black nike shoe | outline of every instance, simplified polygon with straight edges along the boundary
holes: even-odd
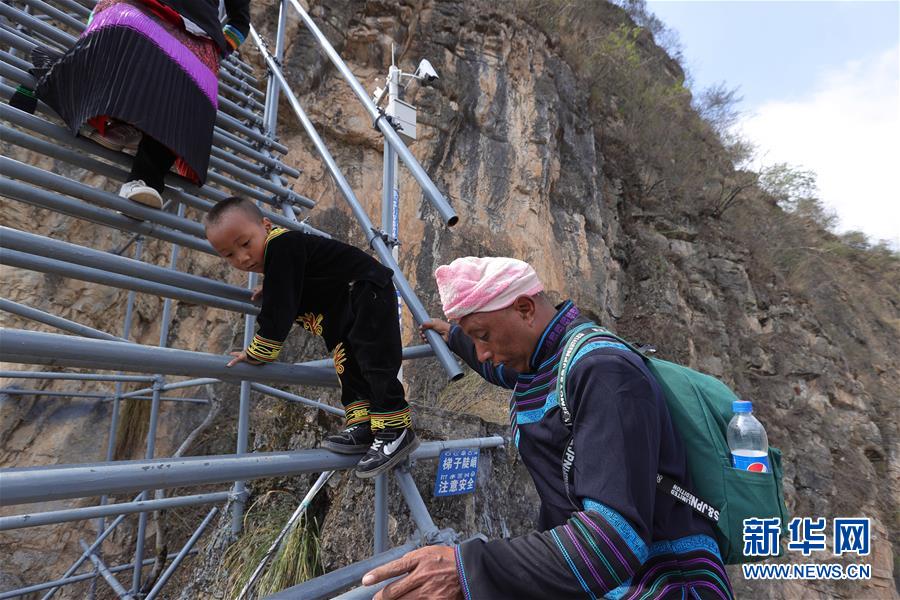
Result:
[[[361,478],[372,478],[387,471],[402,461],[419,445],[419,441],[414,431],[410,428],[386,428],[379,431],[375,436],[374,441],[366,454],[358,464],[354,474]]]
[[[369,422],[363,422],[351,426],[337,433],[327,436],[321,444],[321,447],[340,454],[361,454],[366,452],[373,443],[375,439],[372,433]]]

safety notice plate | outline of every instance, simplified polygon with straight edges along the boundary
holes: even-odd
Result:
[[[470,493],[474,491],[476,485],[479,454],[479,449],[453,449],[442,451],[439,456],[434,491],[434,496],[446,496]]]

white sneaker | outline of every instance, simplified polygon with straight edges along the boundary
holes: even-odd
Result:
[[[144,181],[140,180],[126,182],[119,190],[120,196],[147,206],[158,209],[162,208],[163,202],[161,195],[153,188],[146,185]]]

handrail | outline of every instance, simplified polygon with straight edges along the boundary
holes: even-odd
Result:
[[[227,357],[222,355],[154,347],[110,341],[81,338],[57,334],[3,328],[0,332],[0,359],[5,361],[60,366],[94,368],[138,372],[201,376],[233,381],[247,380],[334,387],[338,385],[334,370],[279,363],[261,365],[239,364],[226,368]]]
[[[0,488],[0,506],[111,494],[119,494],[148,489],[162,489],[274,477],[293,476],[330,470],[347,470],[355,467],[359,460],[359,456],[337,454],[324,449],[309,449],[291,452],[276,452],[136,460],[39,467],[10,468],[3,471],[3,484]],[[457,448],[489,448],[504,445],[504,440],[500,435],[481,438],[423,442],[411,455],[411,460],[437,458],[442,450]]]
[[[372,119],[374,124],[383,134],[386,142],[396,151],[422,189],[425,195],[436,209],[447,226],[454,226],[458,221],[458,216],[393,128],[387,121],[343,60],[314,22],[297,0],[289,0],[324,52],[343,76]]]

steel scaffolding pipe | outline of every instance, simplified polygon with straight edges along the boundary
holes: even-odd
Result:
[[[373,556],[369,558],[330,572],[300,584],[283,590],[265,597],[265,600],[329,600],[342,591],[359,585],[363,575],[370,570],[402,557],[407,553],[417,548],[421,545],[415,541],[410,541],[403,545],[395,547],[387,551]]]
[[[231,136],[225,136],[222,132],[214,131],[213,142],[220,145],[226,145],[262,163],[277,172],[294,177],[299,176],[300,171],[277,160],[266,156]],[[3,118],[20,126],[36,130],[33,119],[42,122],[39,118],[9,106],[4,105]],[[29,53],[34,44],[26,43],[20,38],[0,30],[0,42],[7,42],[19,47]],[[47,122],[48,126],[56,129],[47,131],[48,127],[42,132],[62,140],[69,138],[75,138],[68,129]],[[222,151],[225,156],[243,169],[253,169],[256,165]],[[21,64],[10,65],[20,72],[10,72],[18,82],[22,83],[21,79],[26,78],[26,74]],[[305,205],[311,206],[313,202],[298,195],[285,188],[282,193],[294,194],[293,199]],[[41,103],[39,107],[42,113],[56,117],[54,112]],[[110,150],[106,157],[117,156],[124,160],[130,160],[124,154]],[[212,167],[219,166],[221,157],[213,159],[210,163]],[[15,89],[5,85],[7,93],[12,93]]]
[[[266,81],[266,93],[265,104],[263,113],[264,117],[265,132],[270,135],[275,135],[277,129],[278,107],[280,92],[279,83],[269,76]],[[279,64],[283,64],[285,43],[285,33],[287,5],[283,0],[279,0],[278,5],[278,18],[276,31],[275,52],[275,59]]]
[[[249,172],[255,175],[265,175],[267,169],[265,166],[249,162],[239,156],[219,147],[214,144],[211,148],[211,157],[219,159]],[[282,187],[288,188],[287,181],[283,178],[277,183]]]
[[[410,510],[410,514],[423,539],[428,542],[434,542],[439,530],[431,518],[413,478],[406,467],[402,465],[393,471],[393,473],[405,502]]]
[[[356,197],[354,192],[338,167],[326,146],[288,85],[279,66],[269,54],[257,32],[251,24],[250,32],[271,73],[277,80],[290,104],[345,198],[371,245],[376,252],[381,262],[393,270],[393,281],[406,302],[416,322],[422,324],[431,318],[403,275],[399,266]],[[437,358],[452,381],[463,377],[463,372],[440,335],[432,330],[426,330],[426,339],[434,350]]]
[[[13,180],[2,178],[0,182],[0,195],[27,204],[122,231],[145,235],[169,242],[176,243],[207,253],[213,253],[211,246],[192,235],[160,226],[150,222],[137,220],[116,212],[102,209],[87,203]]]
[[[225,77],[220,76],[218,84],[220,92],[231,95],[233,101],[237,103],[240,107],[248,108],[254,111],[262,111],[264,108],[261,102],[256,99],[253,94],[246,90],[241,88],[241,86],[236,87]],[[253,89],[248,86],[247,89]]]
[[[213,145],[227,146],[250,158],[259,160],[259,153],[240,138],[231,134],[223,128],[214,126]],[[6,62],[0,61],[0,74],[17,83],[28,85],[31,80],[30,76],[25,71]],[[263,161],[267,166],[278,172],[293,176],[299,176],[299,171],[293,169],[274,159]],[[124,157],[128,156],[105,148],[93,142],[89,142],[82,137],[82,141],[94,148],[91,152],[109,158],[110,154]],[[56,117],[55,113],[42,102],[38,100],[37,111],[52,117]],[[12,95],[16,89],[3,83],[0,87],[6,95]],[[66,129],[62,128],[68,136],[56,138],[64,141],[71,139],[79,139]],[[307,205],[313,202],[295,193],[294,197],[297,201]],[[212,173],[211,182],[228,181],[220,175]],[[220,157],[213,156],[209,164],[213,167],[220,164]],[[176,175],[169,174],[177,181],[188,181]],[[233,162],[240,160],[235,157],[228,157]],[[59,127],[52,123],[46,123],[54,127]],[[271,205],[271,199],[264,200]],[[117,162],[130,159],[125,157]],[[13,111],[18,110],[8,106]]]
[[[0,116],[15,125],[54,139],[77,151],[71,150],[5,126],[0,126],[0,131],[6,141],[93,171],[117,181],[126,181],[132,158],[127,155],[105,148],[81,136],[74,136],[65,128],[6,105],[0,104]],[[171,183],[166,186],[166,195],[206,213],[217,201],[229,197],[226,193],[209,186],[198,187],[184,178],[170,174],[169,178],[181,187],[174,187]],[[186,221],[182,230],[197,236],[194,240],[178,240],[160,235],[154,236],[212,254],[212,248],[208,245],[194,222]],[[264,214],[276,223],[290,229],[299,229],[327,237],[325,233],[261,207]],[[127,230],[148,233],[141,227],[153,229],[154,218],[146,219],[148,224],[114,213],[115,227]],[[0,85],[0,90],[7,94],[15,92],[10,86]],[[89,154],[111,161],[112,165],[93,158]],[[211,182],[217,182],[218,175],[212,174]],[[109,217],[100,222],[107,224]],[[209,199],[201,199],[201,195]]]
[[[0,358],[26,362],[205,377],[165,385],[161,374],[153,378],[151,430],[143,467],[127,475],[105,468],[127,467],[130,462],[99,465],[81,474],[76,481],[112,494],[109,483],[145,490],[211,482],[236,482],[233,494],[222,492],[218,499],[234,498],[233,520],[240,518],[242,481],[276,475],[283,467],[279,455],[244,454],[248,446],[249,398],[251,389],[339,414],[341,410],[249,380],[334,386],[336,378],[329,360],[299,366],[281,365],[225,367],[226,356],[140,346],[86,327],[82,335],[108,338],[100,341],[13,330],[0,333]],[[285,215],[266,211],[274,223],[294,229],[303,228],[319,233],[296,222],[295,214],[313,202],[291,191],[280,174],[300,175],[269,154],[269,149],[285,154],[288,149],[274,140],[279,90],[283,88],[305,128],[304,115],[278,68],[272,69],[265,97],[248,83],[257,83],[250,67],[233,54],[221,63],[221,85],[214,140],[220,147],[211,150],[209,181],[275,207]],[[150,235],[181,246],[211,253],[200,225],[182,218],[184,206],[207,211],[228,192],[208,186],[202,189],[170,176],[179,187],[167,187],[165,197],[180,204],[178,217],[162,211],[147,210],[109,194],[25,167],[19,181],[0,181],[0,192],[15,199],[138,234]],[[162,391],[217,381],[242,382],[237,455],[187,459],[153,459],[156,423]],[[129,278],[129,286],[154,284],[157,294],[167,287],[216,299],[247,304],[248,292],[220,282],[166,271],[153,266],[112,260],[104,253],[52,244],[17,233],[2,255],[28,268],[38,265],[66,275]],[[38,138],[9,127],[0,126],[0,136],[10,142],[122,182],[132,159],[75,136],[57,125],[9,108],[2,113],[18,127],[40,133]],[[34,524],[121,515],[97,538],[61,581],[50,583],[51,595],[88,557],[120,596],[139,593],[141,568],[135,569],[130,592],[117,583],[100,559],[99,544],[128,513],[141,514],[134,564],[141,566],[146,511],[188,502],[203,495],[142,502],[145,491],[131,503],[97,506],[32,515]],[[379,258],[396,272],[395,282],[418,323],[429,317],[326,149],[310,124],[307,129]],[[385,137],[386,147],[397,150],[445,222],[453,225],[457,216],[370,100],[360,97]],[[397,477],[415,521],[427,539],[436,529],[408,472]],[[322,461],[352,467],[356,459],[313,450],[286,455],[311,471],[322,471]],[[426,444],[412,455],[414,460],[449,447],[486,447],[504,444],[501,437]],[[0,49],[0,74],[18,82],[32,82],[26,61]],[[34,25],[35,39],[43,45],[45,36],[66,47],[74,38],[20,10],[11,11]],[[214,508],[150,592],[149,598],[156,596],[214,516]],[[435,332],[429,332],[427,340],[452,379],[462,375],[458,366]],[[82,25],[43,0],[24,0],[27,4],[78,31]],[[348,584],[355,584],[368,565],[352,565],[349,569],[310,583],[313,589],[323,590],[344,574],[357,570]],[[0,26],[0,36],[11,38],[10,46],[21,49],[32,43],[27,35]],[[10,486],[22,470],[2,471],[0,505],[5,504]],[[333,61],[338,56],[295,1],[291,0]],[[75,489],[63,481],[49,486],[46,480],[31,491],[48,501],[48,491]],[[175,295],[167,293],[159,346],[167,345],[166,326]],[[277,59],[282,57],[286,0],[282,0],[279,21]],[[428,346],[404,350],[404,359],[430,354]],[[90,13],[72,0],[53,0],[67,9],[74,2],[77,18]],[[255,307],[249,306],[244,333],[252,335]],[[342,62],[338,66],[358,94],[359,84]],[[145,395],[146,389],[122,394],[119,380],[115,399]],[[39,101],[38,110],[56,120],[49,108]],[[184,464],[201,470],[195,475],[186,475]],[[0,172],[19,168],[0,161]],[[106,209],[65,198],[64,193]],[[171,266],[174,270],[178,249],[173,247]],[[137,214],[141,222],[115,213]],[[27,522],[28,514],[8,518]],[[0,83],[0,93],[9,93],[10,87]],[[27,183],[48,188],[27,190]],[[237,463],[222,464],[218,459],[234,459]],[[65,148],[42,138],[61,141]],[[308,472],[294,468],[286,474]],[[161,474],[168,483],[153,480]],[[253,109],[264,109],[262,119]],[[254,98],[266,98],[264,107]],[[240,157],[258,161],[260,167]]]
[[[268,194],[236,179],[231,179],[211,169],[207,175],[208,182],[213,183],[229,188],[234,192],[271,205],[275,205],[276,201]],[[307,208],[311,208],[313,204],[311,200],[296,195],[288,191],[288,197],[291,201]],[[224,165],[225,170],[232,170],[222,160],[215,158],[210,158],[210,164],[212,168],[222,168]],[[201,190],[206,190],[205,185]],[[285,190],[285,188],[276,188],[278,189]],[[277,194],[282,196],[285,194]]]
[[[10,24],[6,18],[0,15],[0,29],[10,32],[19,36],[26,37],[24,32],[29,29],[20,24],[16,23]],[[36,41],[41,44],[49,48],[54,49],[59,52],[64,52],[65,50],[61,45],[54,41],[47,38],[39,33],[32,32]]]
[[[4,248],[64,261],[74,264],[120,274],[158,283],[248,303],[252,293],[247,289],[222,282],[146,263],[142,261],[121,256],[3,226],[0,226],[0,242]]]
[[[80,33],[87,27],[84,23],[73,18],[66,13],[48,4],[42,0],[21,0],[25,5],[29,6],[54,19],[64,24]]]
[[[272,387],[259,383],[254,382],[249,384],[251,389],[262,394],[301,404],[340,416],[344,416],[344,410]],[[200,378],[162,386],[161,391],[209,384],[221,383],[219,379],[209,378]],[[119,395],[122,400],[149,393],[150,387]],[[293,363],[301,366],[314,367],[334,366],[328,361],[315,361],[315,363]]]
[[[20,31],[10,29],[10,30],[0,27],[0,42],[8,45],[13,49],[19,50],[27,55],[36,47],[36,43],[25,38],[25,34]]]
[[[234,76],[225,68],[220,68],[218,73],[220,80],[224,81],[230,85],[233,89],[261,99],[265,99],[265,94],[260,90],[248,84],[243,80]]]
[[[306,11],[297,0],[289,0],[300,16],[306,26],[316,39],[319,45],[347,82],[367,111],[374,123],[384,136],[385,142],[393,148],[416,180],[429,200],[438,212],[446,225],[453,226],[458,222],[458,216],[418,162],[383,115],[337,52]]]
[[[128,342],[128,340],[113,335],[43,311],[27,306],[23,304],[0,298],[0,310],[7,312],[72,333],[89,338],[120,342]]]
[[[0,248],[0,264],[41,272],[58,274],[62,276],[124,289],[138,291],[173,299],[181,300],[188,303],[204,305],[242,313],[259,313],[259,307],[248,303],[219,298],[209,294],[195,292],[172,286],[148,281],[138,278],[79,265],[41,256],[37,256],[14,250]]]
[[[344,416],[343,410],[323,403],[302,397],[279,389],[254,382],[249,384],[251,389],[260,393],[292,402],[298,403],[334,414]],[[220,383],[220,380],[212,378],[201,378],[164,385],[160,389],[164,391],[213,383]],[[149,392],[150,387],[118,395],[122,400],[141,396]],[[304,363],[295,363],[304,366],[320,366]]]
[[[82,540],[78,540],[84,552],[88,553],[88,557],[95,567],[117,596],[123,600],[133,600],[134,597],[129,593],[109,570],[97,555],[90,551],[88,545]],[[139,574],[139,571],[134,572]]]
[[[123,153],[110,150],[79,136],[73,136],[68,129],[7,105],[0,105],[0,116],[15,125],[46,136],[75,148],[82,152],[73,152],[32,136],[27,136],[17,130],[4,127],[3,134],[7,141],[88,169],[123,182],[127,179],[127,171],[89,157],[86,154],[96,155],[123,167],[130,168],[131,157]],[[178,199],[202,210],[207,210],[213,203],[207,204],[197,196],[202,195],[215,202],[228,196],[223,192],[207,186],[200,188],[181,176],[169,175],[185,191],[167,184],[167,195],[174,195]],[[280,216],[270,211],[263,211],[272,219],[292,229],[298,229],[297,223],[284,223]],[[314,206],[313,201],[291,192],[293,201],[309,207]],[[252,164],[229,154],[229,160],[240,163],[243,168],[254,168]],[[212,184],[230,181],[213,172],[209,179]],[[273,169],[279,171],[288,169],[283,165],[269,158],[268,162],[274,165]],[[222,164],[221,158],[213,158],[210,163],[212,168]],[[247,148],[253,158],[266,156],[254,150]],[[263,194],[264,201],[269,205],[275,205],[276,201]],[[232,140],[220,134],[214,134],[214,139]],[[4,91],[11,94],[14,89],[4,85]],[[229,141],[230,145],[243,149],[239,143]],[[44,112],[52,114],[49,108]],[[312,229],[301,225],[299,228]],[[292,170],[298,175],[300,171]]]
[[[262,125],[262,119],[250,109],[243,107],[219,93],[217,98],[219,109],[235,117],[243,118],[246,121],[258,127]]]
[[[160,386],[160,392],[167,391],[174,389],[182,389],[188,387],[194,387],[214,383],[220,383],[220,380],[212,378],[199,378],[197,379],[191,379],[179,382],[171,383]],[[152,392],[152,386],[138,390],[119,394],[119,399],[129,399]]]
[[[63,6],[72,12],[86,18],[91,14],[91,10],[86,7],[75,0],[54,0],[56,4]]]
[[[102,517],[145,512],[208,504],[225,503],[229,498],[230,492],[220,492],[133,502],[67,509],[37,513],[33,513],[4,517],[0,517],[0,531],[40,526]]]
[[[91,496],[126,493],[146,489],[162,489],[274,477],[293,476],[330,470],[344,470],[354,468],[360,457],[336,454],[323,449],[311,449],[299,451],[152,459],[43,467],[12,468],[2,471],[3,484],[0,488],[0,506]],[[423,442],[411,455],[412,460],[437,458],[442,450],[456,448],[489,448],[504,445],[504,440],[500,435],[481,438]]]
[[[30,586],[2,592],[0,592],[0,600],[6,600],[20,596],[41,591],[52,588],[55,588],[92,579],[96,577],[96,573],[85,573]],[[109,568],[109,572],[116,573],[132,570],[135,566],[132,564],[127,564]],[[155,558],[143,560],[143,567],[147,567],[152,565],[156,562]],[[167,561],[172,559],[177,555],[173,553],[166,557]],[[190,554],[196,554],[196,551],[191,551]]]
[[[17,83],[23,84],[29,87],[33,87],[34,83],[34,78],[24,70],[4,60],[0,60],[0,75]],[[0,55],[0,58],[5,58],[4,56]]]
[[[25,70],[29,69],[33,65],[4,50],[0,50],[0,59],[7,64],[21,70]]]
[[[221,65],[228,69],[233,75],[258,87],[259,82],[253,74],[253,69],[245,63],[234,58],[234,53],[222,61]]]
[[[253,77],[254,71],[252,67],[241,59],[240,49],[228,56],[227,56],[224,62],[227,64],[235,67],[244,74],[249,77]],[[254,76],[254,81],[256,81]]]
[[[237,73],[243,76],[252,78],[255,83],[256,81],[253,68],[240,58],[240,48],[233,53],[224,58],[222,62]]]
[[[87,559],[89,554],[98,548],[102,543],[118,526],[125,518],[126,515],[120,515],[107,527],[102,531],[88,549],[80,555],[80,556],[67,570],[61,579],[65,579],[73,575],[83,562]],[[57,592],[58,587],[52,587],[41,600],[48,600]],[[139,495],[135,500],[136,501],[141,499],[143,495]]]
[[[332,600],[372,600],[377,592],[403,577],[404,576],[398,576],[389,578],[371,586],[361,586],[347,590],[339,595],[332,598]]]
[[[246,70],[243,68],[229,56],[224,60],[220,62],[220,68],[224,68],[226,69],[235,76],[243,80],[249,81],[256,85],[259,83],[253,75],[251,70]]]
[[[28,29],[39,33],[67,49],[75,43],[76,38],[71,36],[23,11],[17,9],[5,3],[0,4],[0,5],[0,15],[4,16],[12,22],[22,24]]]
[[[0,371],[0,378],[38,379],[53,380],[60,380],[110,382],[152,382],[155,378],[150,376],[116,375],[89,373],[74,373],[39,371],[23,371],[7,370],[5,371]]]
[[[195,387],[210,384],[220,383],[221,381],[215,378],[195,378],[177,382],[167,383],[160,387],[160,391],[169,391],[175,389],[181,389],[189,387]],[[140,393],[143,394],[149,392],[152,388],[147,388],[134,392],[130,392],[125,394],[121,394],[121,398],[125,399],[131,397],[130,394]]]
[[[213,507],[186,543],[173,561],[169,565],[147,595],[145,600],[153,600],[158,596],[164,586],[175,571],[194,546],[219,510],[218,507]]]
[[[114,392],[105,393],[95,392],[73,392],[49,390],[27,389],[12,387],[0,388],[0,394],[17,395],[26,395],[52,397],[79,398],[90,398],[104,400],[111,400],[116,396]],[[161,396],[159,400],[168,401],[207,404],[210,402],[206,399],[198,398]],[[141,395],[130,395],[128,398],[138,400],[150,400],[153,396]]]
[[[103,381],[154,381],[153,377],[104,375],[98,374],[77,374],[13,371],[1,371],[0,377],[17,377],[37,379],[69,379]],[[344,410],[272,387],[253,382],[249,385],[255,391],[292,402],[296,402],[337,415],[344,416]],[[199,378],[179,382],[167,383],[161,387],[160,392],[222,382],[215,378]],[[420,358],[433,355],[431,348],[426,345],[403,348],[403,360]],[[333,368],[333,359],[323,359],[304,363],[294,363],[304,367]],[[78,333],[94,339],[107,339],[99,336],[108,334],[81,325]],[[119,395],[120,399],[135,398],[145,398],[144,394],[150,393],[153,388],[145,388]],[[4,309],[6,304],[16,305],[10,301],[0,299],[0,310]],[[41,317],[59,318],[40,311],[35,311]],[[108,339],[127,343],[133,343],[111,335]],[[35,310],[21,305],[17,305],[29,310]],[[22,316],[30,316],[29,312]],[[48,322],[45,318],[42,322]]]
[[[216,118],[216,124],[227,131],[232,132],[246,137],[255,142],[259,143],[264,147],[273,149],[282,154],[288,154],[287,147],[265,136],[258,131],[243,124],[233,117],[218,111]]]
[[[239,364],[227,368],[228,356],[157,347],[74,337],[57,334],[9,329],[0,331],[0,359],[11,362],[31,364],[44,364],[62,367],[94,368],[160,374],[201,376],[230,381],[252,380],[264,382],[337,387],[337,378],[333,370],[278,363],[262,365]]]
[[[292,177],[299,177],[300,171],[260,152],[247,145],[236,138],[224,135],[221,132],[215,131],[213,137],[213,142],[217,147],[224,148],[230,148],[254,159],[265,167]]]
[[[280,390],[276,388],[257,383],[250,383],[251,389],[260,393],[292,402],[298,403],[343,417],[345,413],[343,409],[334,407],[287,392]]]
[[[0,126],[0,132],[6,141],[43,155],[58,159],[78,167],[84,168],[114,180],[123,181],[127,179],[128,171],[97,160],[84,153],[34,137],[23,132],[4,126]],[[170,213],[149,208],[151,212],[145,215],[144,221],[158,222],[160,218],[166,221],[166,225],[194,238],[185,240],[185,245],[214,255],[214,250],[203,237],[202,228],[198,228],[197,224],[185,219],[181,222],[172,221]],[[96,196],[86,197],[70,190],[63,193],[85,199],[95,204],[115,209],[123,215],[135,216],[132,209],[136,203],[116,196],[117,207],[111,207],[97,200]],[[40,174],[40,169],[33,171],[11,164],[8,168],[19,173],[27,173],[26,177],[17,177],[35,185],[42,185],[39,179],[44,179]],[[52,188],[52,182],[48,180],[43,185]],[[93,144],[82,139],[80,144]],[[150,217],[154,211],[160,214]],[[72,143],[74,147],[79,143]],[[114,199],[107,197],[107,201]]]
[[[229,174],[236,178],[236,180],[242,180],[257,187],[272,193],[277,197],[305,208],[313,208],[316,204],[311,200],[299,195],[280,185],[264,178],[249,172],[243,168],[231,165],[218,158],[212,158],[210,164],[216,169]],[[267,203],[272,204],[272,199],[256,190],[251,190],[257,195],[264,196]],[[223,176],[222,185],[228,182]]]
[[[195,236],[210,254],[215,252],[205,239],[205,233],[202,225],[163,211],[147,207],[121,197],[116,194],[98,189],[0,155],[0,175],[50,189],[59,193],[79,198],[96,205],[121,212],[140,219],[153,222]]]

